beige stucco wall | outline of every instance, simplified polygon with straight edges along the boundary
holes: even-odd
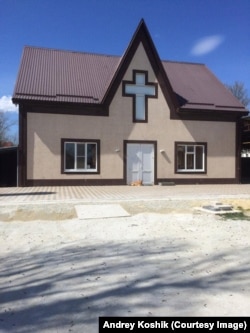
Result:
[[[157,140],[157,178],[188,178],[192,177],[205,178],[235,178],[235,124],[227,122],[187,121],[170,120],[169,109],[159,85],[158,89],[158,99],[148,99],[148,123],[132,123],[132,97],[122,97],[122,85],[121,83],[109,108],[109,117],[101,117],[32,113],[27,114],[28,125],[27,134],[27,147],[29,154],[27,169],[27,179],[34,179],[123,179],[123,140]],[[61,138],[86,139],[101,139],[101,153],[100,168],[101,172],[99,175],[91,174],[87,175],[61,174]],[[207,142],[207,175],[182,175],[174,173],[174,157],[175,141]],[[148,71],[148,81],[157,82],[156,78],[142,46],[140,45],[125,75],[123,80],[132,80],[132,73],[133,69]],[[161,149],[165,150],[164,154],[159,153]],[[119,152],[114,151],[118,148]]]

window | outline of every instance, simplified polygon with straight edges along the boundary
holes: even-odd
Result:
[[[99,140],[82,140],[62,139],[62,150],[63,150],[62,154],[63,158],[62,165],[62,173],[69,172],[92,173],[97,173],[99,168],[98,163]]]
[[[139,71],[133,70],[133,81],[123,81],[123,96],[133,97],[133,122],[148,122],[148,98],[157,98],[157,84],[148,82],[148,73],[144,71]]]
[[[176,172],[181,173],[205,173],[206,171],[206,143],[199,143],[195,144],[189,143],[176,143]]]

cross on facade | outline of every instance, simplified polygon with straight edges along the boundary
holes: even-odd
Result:
[[[133,122],[147,122],[148,114],[148,98],[157,98],[157,83],[149,83],[147,80],[148,73],[144,71],[133,71],[133,81],[123,81],[123,95],[126,96],[133,97]]]

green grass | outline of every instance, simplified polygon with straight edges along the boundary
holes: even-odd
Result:
[[[220,215],[223,219],[224,220],[241,220],[250,221],[250,216],[245,215],[243,211],[240,212],[235,213],[231,213],[221,214]]]

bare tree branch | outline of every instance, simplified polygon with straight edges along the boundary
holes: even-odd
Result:
[[[235,81],[233,85],[226,85],[226,86],[239,101],[246,107],[248,106],[250,102],[250,98],[249,97],[246,89],[243,82]]]
[[[12,126],[16,124],[16,121],[11,121],[6,114],[7,113],[1,112],[0,113],[0,147],[4,141],[10,141],[11,135],[10,137],[9,131]]]

